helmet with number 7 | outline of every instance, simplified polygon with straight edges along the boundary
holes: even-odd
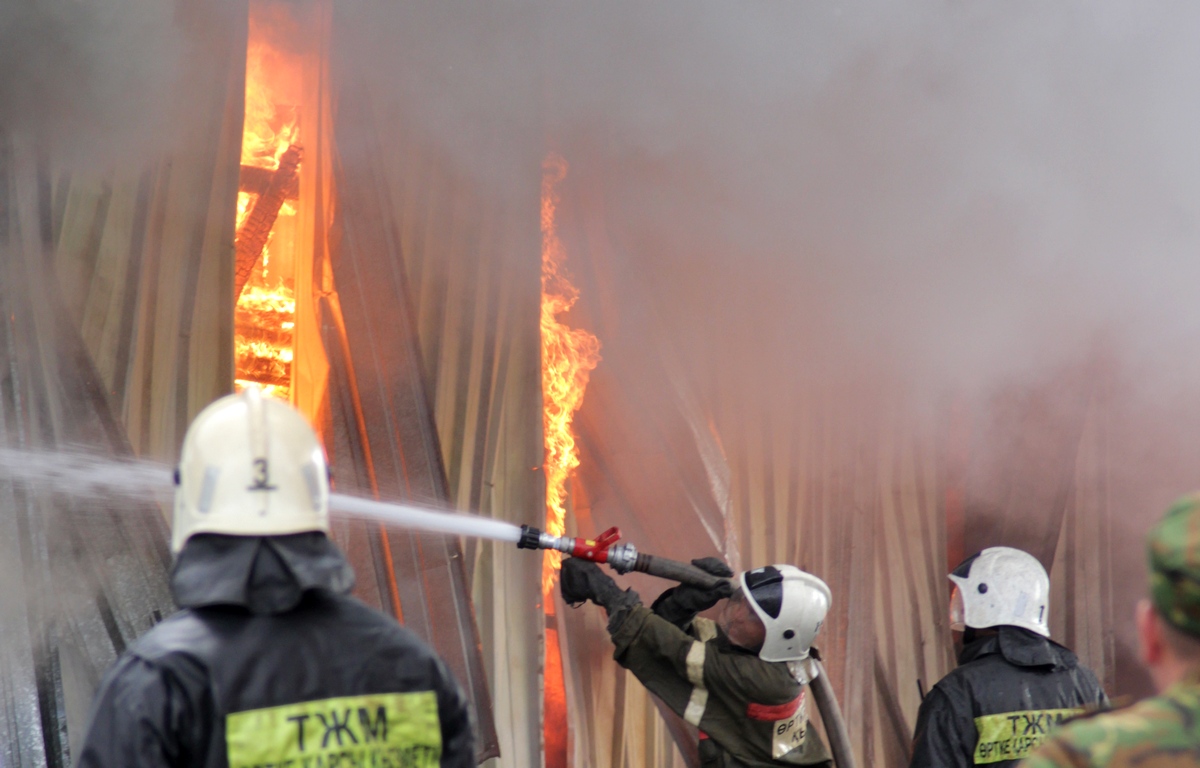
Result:
[[[820,629],[831,604],[831,591],[821,579],[794,566],[786,564],[776,564],[744,572],[738,577],[742,592],[749,597],[748,601],[766,629],[765,639],[758,656],[764,660],[772,662],[800,661],[808,658],[810,647]]]
[[[1049,638],[1048,609],[1050,585],[1047,573],[1038,560],[1027,552],[1009,547],[991,547],[963,561],[948,577],[955,584],[951,596],[951,628],[960,631],[969,627],[979,629],[1005,625],[1021,627]]]
[[[178,553],[192,534],[215,533],[236,536],[271,536],[316,531],[328,533],[328,469],[323,449],[307,420],[288,404],[263,396],[255,387],[238,394],[224,397],[207,406],[194,420],[185,435],[177,474],[171,548]]]

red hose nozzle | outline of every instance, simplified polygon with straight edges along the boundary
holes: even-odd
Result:
[[[619,541],[621,536],[619,528],[613,527],[605,531],[595,540],[553,536],[530,526],[522,526],[522,536],[518,544],[518,548],[537,549],[550,549],[559,551],[571,556],[590,560],[594,562],[605,563],[609,561],[609,548]]]

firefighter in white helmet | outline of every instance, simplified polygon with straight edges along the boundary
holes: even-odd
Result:
[[[683,584],[666,591],[647,609],[633,590],[623,590],[593,562],[570,557],[562,563],[561,588],[564,599],[573,605],[588,599],[606,609],[617,662],[632,672],[655,695],[700,732],[699,753],[702,768],[754,768],[789,765],[830,766],[830,756],[819,735],[808,726],[805,685],[814,677],[809,653],[832,601],[824,581],[789,564],[772,565],[742,573],[734,581],[723,580],[710,590]],[[733,577],[726,564],[715,558],[703,558],[692,563],[716,576]],[[696,616],[726,598],[717,621]]]
[[[354,573],[328,534],[328,471],[322,447],[307,421],[291,407],[252,390],[216,401],[196,416],[185,437],[178,471],[171,544],[176,557],[171,575],[173,597],[182,610],[154,627],[123,654],[101,683],[77,765],[82,768],[177,767],[216,768],[271,765],[402,765],[464,768],[475,765],[473,734],[465,697],[442,661],[407,629],[349,596]]]
[[[1107,698],[1093,672],[1080,663],[1073,652],[1049,639],[1049,578],[1038,560],[1026,552],[1008,547],[991,547],[965,560],[951,574],[950,626],[955,635],[959,666],[938,682],[923,701],[918,714],[911,767],[916,768],[964,768],[971,765],[1010,766],[1027,756],[1062,720],[1088,710],[1107,706]]]

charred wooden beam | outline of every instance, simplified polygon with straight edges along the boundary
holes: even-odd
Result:
[[[239,179],[239,191],[260,196],[266,193],[277,172],[267,168],[255,166],[241,165]],[[285,200],[297,200],[299,195],[299,187],[298,178],[293,176],[292,180],[284,190]]]
[[[254,328],[237,334],[237,340],[249,343],[259,342],[268,344],[275,347],[292,347],[294,340],[293,330],[287,329]]]
[[[353,398],[349,414],[356,422],[336,428],[361,443],[357,449],[366,460],[368,486],[357,489],[389,498],[445,503],[451,499],[434,413],[423,376],[415,314],[396,233],[398,221],[384,191],[386,182],[380,175],[383,153],[364,88],[340,87],[335,129],[340,147],[355,147],[354,152],[338,153],[334,161],[339,202],[332,225],[341,235],[330,238],[330,257],[346,343],[338,364],[346,362],[348,370],[334,374],[332,354],[330,380],[349,380]],[[420,533],[389,526],[380,531],[375,552],[377,588],[385,611],[390,610],[411,630],[435,647],[470,696],[477,726],[479,762],[499,754],[492,711],[461,544],[457,537]],[[534,725],[531,735],[536,739],[542,730]],[[334,466],[340,480],[345,476],[340,466]]]
[[[302,153],[302,148],[293,143],[282,155],[279,166],[266,190],[257,200],[254,207],[236,237],[235,297],[240,295],[262,253],[281,208],[286,198],[287,188],[295,181]]]
[[[255,370],[244,377],[259,385],[271,385],[285,387],[290,387],[291,383],[291,378],[290,374],[286,375],[273,373],[269,371],[259,371]],[[238,378],[243,378],[240,374]]]

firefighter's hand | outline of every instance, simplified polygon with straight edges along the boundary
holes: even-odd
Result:
[[[565,557],[562,563],[560,577],[560,588],[564,601],[574,606],[589,600],[604,607],[611,612],[616,605],[623,602],[626,592],[620,589],[613,579],[602,571],[596,563],[579,558]]]
[[[730,597],[732,593],[732,583],[723,580],[711,589],[682,584],[664,591],[656,600],[652,606],[653,612],[673,624],[681,628],[686,628],[698,613],[711,607],[721,600]],[[731,577],[733,573],[723,561],[714,557],[691,560],[693,565],[713,575],[725,578]]]
[[[734,575],[733,572],[725,562],[719,558],[715,557],[705,557],[691,560],[691,564],[712,575],[726,578],[730,578]]]

